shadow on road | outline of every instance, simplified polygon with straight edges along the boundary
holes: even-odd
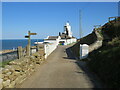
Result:
[[[87,76],[94,86],[94,88],[103,88],[103,84],[102,86],[100,79],[94,74],[96,73],[91,72],[86,64],[86,62],[84,61],[78,61],[74,62],[79,66],[79,68],[83,70],[84,71],[83,74],[85,74]],[[82,72],[78,72],[76,73],[80,73]]]
[[[64,58],[70,60],[68,59],[76,60],[75,63],[76,63],[77,66],[80,66],[78,67],[84,71],[82,72],[75,72],[77,73],[81,73],[87,76],[89,80],[93,85],[94,87],[93,90],[94,90],[94,88],[104,88],[104,87],[101,82],[99,78],[94,74],[96,73],[91,72],[87,66],[85,61],[83,61],[77,60],[76,59],[74,54],[71,52],[70,48],[67,48],[66,51],[67,57],[62,57]]]
[[[74,56],[74,54],[73,56],[69,48],[68,47],[65,51],[65,52],[67,55],[67,57],[63,57],[64,59],[68,59],[69,61],[69,59],[74,60],[76,60]]]

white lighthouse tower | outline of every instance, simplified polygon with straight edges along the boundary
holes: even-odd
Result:
[[[70,37],[72,37],[71,27],[69,23],[70,22],[66,22],[65,26],[64,27],[64,33]]]

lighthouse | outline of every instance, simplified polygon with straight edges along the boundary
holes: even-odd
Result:
[[[63,25],[64,29],[62,33],[60,31],[58,36],[48,36],[45,40],[44,38],[44,43],[56,43],[56,45],[68,45],[76,42],[78,40],[72,35],[71,26],[69,23],[70,22],[66,22],[64,26]]]
[[[64,32],[68,37],[72,37],[71,27],[69,23],[70,22],[66,22],[66,23],[64,27]]]

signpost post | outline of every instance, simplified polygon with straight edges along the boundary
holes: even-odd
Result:
[[[32,33],[29,31],[28,30],[28,35],[24,37],[27,38],[28,38],[28,42],[27,49],[28,47],[27,52],[29,53],[27,53],[29,57],[30,55],[30,51],[31,43],[30,36],[33,35],[37,35],[37,33]]]

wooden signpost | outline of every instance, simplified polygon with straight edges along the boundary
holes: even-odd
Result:
[[[28,30],[28,35],[24,37],[27,38],[28,38],[28,43],[26,51],[27,49],[27,55],[30,56],[30,49],[31,45],[30,36],[33,35],[37,35],[37,33],[32,33],[29,31]]]

